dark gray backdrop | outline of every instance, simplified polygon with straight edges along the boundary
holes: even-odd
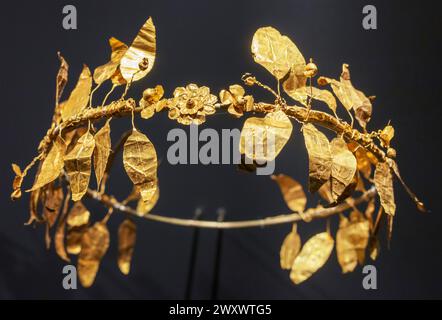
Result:
[[[224,298],[292,299],[313,298],[442,298],[442,277],[440,197],[440,105],[441,7],[438,1],[333,1],[108,1],[14,1],[1,3],[1,70],[2,124],[0,254],[0,298],[184,298],[192,230],[138,219],[138,236],[131,275],[121,276],[116,265],[116,229],[122,217],[117,213],[110,222],[112,241],[93,288],[66,291],[61,287],[63,262],[44,248],[44,228],[26,227],[28,194],[20,202],[10,203],[11,161],[24,165],[34,156],[39,141],[46,131],[53,109],[54,79],[58,66],[56,51],[60,49],[71,66],[68,90],[72,88],[84,62],[93,68],[107,61],[108,53],[107,39],[112,35],[129,44],[147,16],[153,16],[157,29],[157,61],[149,76],[133,85],[129,95],[139,98],[144,88],[161,83],[169,96],[175,87],[192,82],[207,85],[215,92],[239,80],[242,73],[251,71],[263,81],[273,83],[264,69],[254,63],[250,53],[251,37],[258,27],[272,25],[294,40],[306,57],[313,57],[323,75],[338,76],[343,62],[350,63],[354,84],[368,94],[377,96],[371,128],[381,128],[390,118],[397,131],[394,141],[403,175],[415,191],[425,200],[432,213],[427,215],[419,214],[398,184],[397,189],[398,210],[390,252],[383,240],[381,256],[376,263],[379,278],[377,291],[363,291],[361,268],[348,275],[342,275],[334,253],[324,268],[303,284],[296,286],[291,283],[287,273],[279,269],[279,247],[290,227],[286,225],[259,229],[225,231],[224,237],[218,296]],[[196,204],[205,206],[205,219],[216,219],[215,209],[223,205],[230,220],[254,218],[287,211],[277,188],[269,178],[238,173],[234,166],[172,166],[163,160],[159,172],[162,198],[153,212],[178,217],[191,217]],[[210,298],[216,230],[203,230],[201,234],[192,298]],[[285,172],[306,184],[308,159],[297,126],[293,138],[277,160],[277,172]],[[149,136],[156,146],[159,157],[164,159],[169,144],[166,140],[167,131],[176,125],[163,114],[153,121],[136,120],[138,127]],[[111,182],[111,191],[121,197],[130,189],[130,182],[124,174],[119,156]],[[362,6],[373,3],[378,8],[378,31],[365,31],[362,27]],[[62,27],[62,6],[73,3],[78,9],[78,31],[65,31]],[[241,127],[242,121],[221,115],[209,118],[205,126],[219,129]],[[324,228],[323,221],[299,226],[303,240]],[[129,118],[112,122],[114,134],[120,133],[130,127]],[[104,210],[95,204],[87,203],[95,218],[103,217]],[[258,98],[270,98],[255,89]],[[310,204],[314,206],[318,199],[311,196]]]

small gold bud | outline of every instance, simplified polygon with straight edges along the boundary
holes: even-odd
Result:
[[[249,86],[253,86],[256,82],[256,78],[252,76],[246,76],[248,77],[244,78],[244,81],[245,85]]]
[[[318,70],[317,66],[312,61],[312,59],[310,59],[310,62],[305,66],[304,75],[309,78],[311,78],[315,76],[317,74]]]
[[[149,66],[149,62],[147,58],[143,58],[141,62],[140,62],[138,66],[141,71],[145,71],[148,67]]]
[[[251,74],[250,73],[246,73],[242,75],[241,79],[244,83],[244,84],[248,86],[252,86],[257,83],[257,81],[255,77]]]
[[[156,95],[156,91],[155,88],[148,88],[143,91],[143,99],[148,101],[150,98]]]
[[[327,85],[330,82],[327,79],[327,78],[321,76],[321,78],[320,76],[317,80],[318,85],[323,86]]]
[[[391,158],[392,159],[396,158],[396,150],[394,148],[390,147],[387,150],[387,157]]]
[[[158,85],[154,88],[148,88],[143,91],[143,99],[149,103],[152,104],[159,101],[162,98],[164,94],[164,90],[162,86],[160,85]]]

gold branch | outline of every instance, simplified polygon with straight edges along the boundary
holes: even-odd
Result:
[[[105,106],[86,109],[78,115],[68,119],[57,126],[53,125],[47,132],[38,148],[39,152],[46,153],[54,140],[62,131],[68,131],[80,127],[90,121],[92,122],[112,117],[122,117],[128,115],[133,111],[137,113],[141,112],[142,108],[137,108],[134,100],[130,98],[126,100],[117,100]]]
[[[286,106],[282,109],[286,114],[286,115],[304,123],[312,123],[333,131],[338,134],[343,134],[347,140],[356,142],[367,150],[374,154],[379,161],[385,161],[385,152],[378,147],[370,135],[362,133],[356,129],[352,128],[350,124],[338,119],[331,115],[325,112],[308,109],[304,107],[294,106]],[[263,112],[265,113],[274,111],[275,106],[273,104],[261,103],[254,104],[254,111],[259,112]]]
[[[385,161],[385,152],[380,149],[369,134],[362,133],[345,122],[340,120],[325,112],[313,110],[308,111],[306,107],[292,106],[286,106],[282,109],[288,116],[305,123],[313,123],[343,135],[349,140],[354,141],[372,153],[381,161]],[[78,115],[69,119],[57,126],[52,126],[48,131],[37,150],[45,154],[53,141],[61,131],[72,130],[85,124],[89,121],[97,121],[101,119],[112,117],[121,117],[131,115],[131,112],[139,113],[144,109],[141,107],[136,107],[136,102],[132,99],[126,100],[119,100],[105,106],[87,109]],[[276,106],[268,103],[255,103],[253,112],[267,113],[275,110]]]
[[[340,213],[353,207],[361,203],[366,202],[375,197],[377,193],[375,187],[373,186],[358,198],[344,202],[334,207],[313,209],[304,213],[295,213],[283,214],[260,219],[237,221],[210,221],[168,217],[156,214],[149,213],[145,215],[137,212],[136,210],[118,201],[112,196],[100,193],[92,189],[88,189],[87,194],[89,197],[100,202],[107,207],[123,212],[131,214],[155,221],[179,226],[218,229],[232,229],[256,227],[262,227],[295,222],[300,221],[308,221],[316,219],[325,218]]]
[[[274,112],[276,108],[281,108],[289,117],[293,118],[302,123],[313,123],[333,131],[338,134],[344,136],[349,141],[354,141],[371,153],[380,161],[385,161],[386,157],[385,152],[376,145],[372,136],[367,133],[362,133],[347,123],[325,112],[308,109],[304,107],[283,105],[258,102],[253,105],[253,112],[262,113]],[[131,116],[135,113],[139,113],[147,106],[141,107],[137,107],[134,99],[130,98],[126,100],[121,99],[104,106],[100,106],[93,108],[87,108],[77,115],[66,120],[59,124],[53,123],[40,143],[38,150],[38,154],[31,163],[26,166],[21,177],[23,179],[36,162],[36,160],[44,160],[54,140],[63,132],[70,131],[89,123],[113,117],[118,117]],[[216,104],[218,108],[223,104]]]

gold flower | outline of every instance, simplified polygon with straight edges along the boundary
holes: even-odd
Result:
[[[221,90],[220,95],[220,99],[222,104],[228,107],[228,112],[233,115],[237,117],[241,117],[245,111],[252,111],[254,101],[252,96],[248,95],[244,97],[245,91],[242,86],[236,84],[229,86],[229,90]]]
[[[210,94],[210,88],[203,86],[199,87],[195,84],[190,84],[185,87],[179,87],[175,89],[172,99],[169,100],[169,118],[175,120],[180,123],[185,125],[196,124],[201,124],[205,122],[205,116],[215,113],[215,104],[217,101],[217,96]]]
[[[395,132],[394,127],[390,125],[387,125],[384,129],[379,132],[379,137],[382,147],[387,147],[387,149],[390,145],[390,143],[394,136]]]
[[[155,112],[159,112],[166,106],[167,102],[165,99],[161,100],[164,94],[164,88],[160,85],[158,85],[153,88],[147,88],[143,93],[143,97],[140,101],[140,105],[143,109],[141,112],[141,117],[145,119],[149,119],[153,116]]]

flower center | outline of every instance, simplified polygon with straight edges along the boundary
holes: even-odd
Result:
[[[187,108],[188,108],[190,109],[194,107],[196,103],[195,102],[193,99],[189,99],[186,104]]]

